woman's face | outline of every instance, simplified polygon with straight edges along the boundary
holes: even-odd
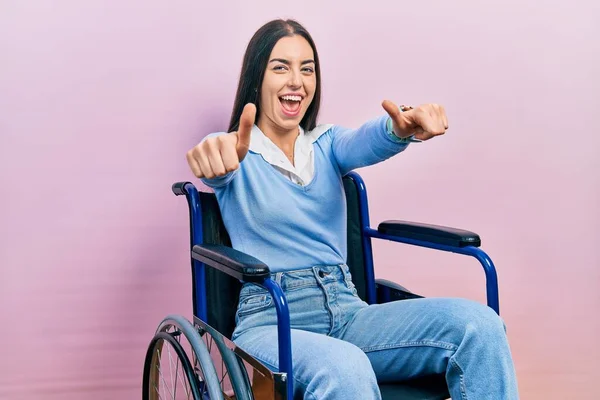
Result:
[[[311,47],[307,40],[298,34],[290,37],[285,37],[279,40],[274,47],[269,58],[260,93],[260,112],[259,121],[262,126],[268,125],[284,130],[293,130],[298,127],[313,99],[316,88],[316,77],[314,55]]]

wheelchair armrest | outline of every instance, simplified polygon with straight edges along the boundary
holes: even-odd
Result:
[[[270,277],[270,270],[266,265],[257,259],[247,254],[226,246],[210,244],[194,245],[192,251],[192,258],[203,263],[208,266],[215,268],[239,280],[250,282],[258,282],[262,283],[266,278]]]
[[[478,234],[470,231],[454,228],[406,221],[392,220],[388,220],[379,224],[378,229],[380,233],[391,236],[417,240],[453,247],[464,247],[468,246],[481,247],[481,240]]]

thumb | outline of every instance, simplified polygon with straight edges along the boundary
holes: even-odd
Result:
[[[398,106],[393,102],[389,100],[384,100],[381,105],[393,121],[394,131],[397,134],[401,137],[409,136],[414,129],[413,118],[411,110],[406,112],[402,112]]]
[[[244,108],[242,114],[240,118],[239,126],[237,132],[237,140],[236,149],[238,156],[239,161],[242,161],[246,155],[248,151],[250,143],[251,131],[255,121],[256,112],[256,108],[254,104],[248,103]]]
[[[382,106],[384,109],[392,119],[393,121],[397,121],[399,119],[400,115],[400,110],[398,106],[393,102],[389,100],[385,100],[382,102]]]

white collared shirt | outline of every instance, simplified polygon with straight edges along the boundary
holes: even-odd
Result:
[[[284,176],[294,183],[304,186],[310,183],[314,175],[314,148],[313,144],[319,137],[333,126],[330,124],[317,126],[311,131],[305,133],[302,127],[299,127],[299,134],[295,141],[294,150],[294,166],[288,159],[282,150],[276,145],[255,125],[252,129],[249,149],[253,152],[261,155],[263,159],[274,167]]]

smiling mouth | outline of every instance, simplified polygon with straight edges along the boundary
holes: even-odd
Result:
[[[283,113],[288,116],[296,116],[299,114],[301,107],[302,97],[298,95],[287,95],[285,96],[279,97],[280,102],[282,106]]]

